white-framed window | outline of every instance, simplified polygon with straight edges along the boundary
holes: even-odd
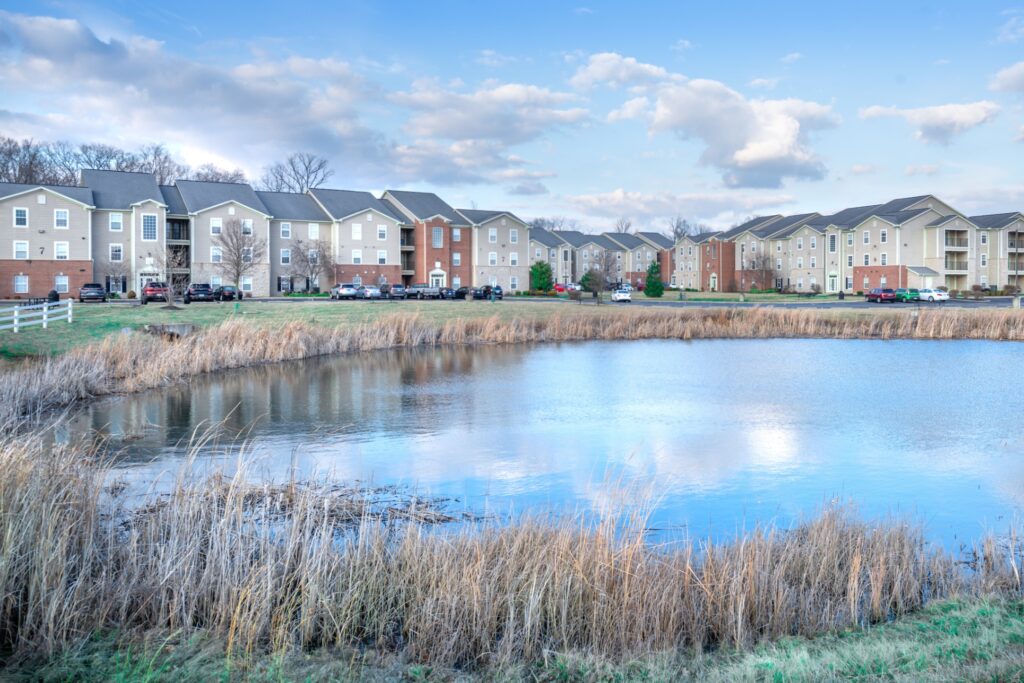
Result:
[[[803,257],[802,256],[797,258],[797,268],[803,268]]]
[[[222,280],[221,276],[215,276],[211,276],[210,284],[214,288],[222,286]]]
[[[243,292],[253,292],[253,276],[243,276],[241,279],[241,288]]]
[[[828,237],[828,245],[829,253],[836,253],[837,249],[837,236],[834,234],[830,234]]]
[[[510,244],[518,244],[518,228],[510,228]]]
[[[885,244],[883,243],[887,243],[887,229],[881,229],[880,232],[880,243]]]
[[[377,261],[378,265],[387,265],[387,250],[377,250]]]
[[[142,214],[142,241],[157,241],[157,214]]]
[[[360,275],[356,275],[352,277],[352,283],[357,287],[361,285],[362,283],[362,279]]]
[[[36,197],[37,201],[37,204],[44,205],[46,204],[47,198],[46,200],[46,195],[42,193],[38,193]]]
[[[66,230],[69,229],[69,210],[65,209],[54,209],[54,229]]]
[[[866,230],[864,231],[863,232],[863,244],[869,244],[870,242],[870,231]]]
[[[816,250],[816,237],[811,235],[810,240],[810,249],[814,250],[815,248]]]
[[[779,253],[783,252],[782,251],[782,242],[776,242],[776,251]]]
[[[54,242],[54,258],[57,260],[69,260],[69,242],[65,241]]]
[[[280,265],[289,265],[291,262],[291,252],[290,248],[280,249]]]
[[[357,265],[362,265],[362,249],[352,249],[352,264]]]
[[[811,256],[810,259],[810,267],[812,268],[816,268],[816,256]]]
[[[280,225],[280,239],[291,239],[291,229],[292,227],[290,222],[282,222]]]
[[[16,275],[14,278],[14,292],[20,294],[28,293],[29,289],[29,279],[27,275]]]
[[[222,217],[210,217],[209,221],[210,233],[212,235],[220,235],[222,231]]]
[[[518,288],[518,278],[515,276],[511,276],[510,279],[510,289],[513,290],[517,290]]]
[[[123,213],[117,212],[109,213],[108,220],[108,227],[111,232],[123,232]]]
[[[795,247],[799,250],[803,250],[803,239],[802,237],[797,239],[797,247]]]
[[[461,277],[458,276],[454,276],[452,280],[452,286],[454,289],[458,289],[461,285]]]
[[[241,250],[241,256],[242,262],[247,263],[251,263],[253,259],[253,251],[252,247],[243,247]]]
[[[852,254],[848,254],[850,255],[847,255],[847,266],[852,268],[853,264],[854,258]]]
[[[493,227],[488,229],[488,242],[493,244],[497,242],[498,233],[497,228]]]
[[[817,284],[816,279],[817,278],[813,276],[809,278],[809,286],[813,289],[816,284]]]
[[[212,263],[222,263],[223,258],[222,253],[222,249],[218,246],[212,246],[210,253],[210,259]]]
[[[319,233],[320,225],[317,223],[309,223],[307,227],[308,231],[308,240],[319,240]]]
[[[782,271],[782,259],[780,258],[776,260],[776,270]],[[688,268],[688,270],[693,270],[690,268]]]
[[[247,218],[241,220],[241,235],[253,235],[253,220]]]
[[[980,244],[983,245],[987,245],[988,243],[988,237],[987,233],[983,232],[980,232]]]
[[[844,289],[848,290],[853,288],[853,280],[852,276],[846,276],[845,279],[845,285]]]
[[[883,275],[882,275],[880,279],[880,286],[884,288],[887,284],[887,276]]]
[[[26,260],[29,258],[29,241],[14,241],[13,246],[13,259]]]
[[[864,254],[863,257],[863,265],[866,266],[870,265],[870,258],[869,254]]]
[[[352,240],[362,240],[362,225],[354,222],[351,226]]]
[[[798,290],[802,290],[804,285],[804,281],[802,277],[797,279],[797,288]]]
[[[68,279],[69,279],[67,275],[56,275],[54,281],[54,286],[55,290],[59,293],[68,293]]]
[[[518,252],[510,252],[509,260],[510,266],[518,266],[519,264],[518,256]]]
[[[309,249],[307,252],[307,258],[310,263],[314,265],[318,263],[320,254],[318,249]]]
[[[497,252],[488,252],[488,264],[491,266],[497,266]]]
[[[123,262],[123,245],[120,243],[111,243],[109,246],[109,262]]]
[[[536,248],[535,251],[535,260],[539,260],[542,256],[542,252],[541,248]]]
[[[980,265],[983,267],[987,267],[988,263],[988,258],[987,254],[981,254],[980,257]]]
[[[228,209],[228,213],[230,216],[234,216],[236,212],[236,208],[233,206],[229,206]]]
[[[884,266],[887,265],[887,253],[883,252],[880,255],[880,265]]]
[[[452,230],[452,242],[461,242],[461,228],[453,227]]]
[[[443,227],[433,227],[432,232],[432,248],[443,248]]]
[[[452,265],[458,267],[456,266],[461,266],[461,252],[452,252]]]
[[[862,288],[866,290],[870,287],[869,283],[870,281],[868,276],[864,276],[862,282]]]
[[[15,228],[27,228],[29,223],[29,209],[24,207],[13,207],[13,224]]]
[[[589,252],[585,250],[582,251],[583,259],[584,261],[589,260]]]
[[[386,241],[387,237],[387,231],[388,226],[385,224],[381,224],[377,226],[377,241]]]
[[[847,234],[847,246],[848,246],[852,247],[854,242],[854,236],[852,232],[851,232]]]

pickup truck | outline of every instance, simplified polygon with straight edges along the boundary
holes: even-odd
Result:
[[[427,298],[436,299],[441,297],[441,293],[440,288],[431,286],[425,283],[418,283],[410,285],[406,290],[406,294],[407,298],[423,299]]]

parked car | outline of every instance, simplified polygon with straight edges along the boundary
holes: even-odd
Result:
[[[405,287],[400,284],[383,284],[380,288],[383,297],[391,299],[404,299],[408,296]]]
[[[456,289],[453,294],[453,299],[460,299],[464,300],[471,295],[470,288],[463,286]]]
[[[407,288],[408,297],[413,298],[422,299],[429,298],[436,299],[440,297],[440,288],[436,287],[433,287],[426,283],[416,283]]]
[[[455,299],[455,289],[444,287],[440,289],[440,299],[446,299],[451,300]]]
[[[896,295],[894,290],[890,288],[874,288],[869,291],[866,296],[866,300],[869,302],[886,303],[894,303],[896,300]]]
[[[145,305],[151,301],[159,300],[165,302],[169,300],[170,296],[170,290],[167,283],[153,281],[146,284],[142,289],[140,296],[140,304]]]
[[[919,297],[921,301],[934,302],[944,302],[949,301],[950,298],[948,293],[942,290],[927,288],[919,290]]]
[[[193,301],[207,301],[212,302],[216,300],[212,286],[204,283],[192,283],[186,290],[184,294],[183,300],[185,304],[189,304]]]
[[[377,286],[371,285],[362,285],[356,289],[356,298],[365,299],[379,299],[383,297],[381,291]]]
[[[567,285],[563,283],[554,283],[554,289],[556,293],[565,293],[567,290]]]
[[[242,294],[235,286],[227,285],[225,286],[219,286],[214,289],[213,293],[215,301],[231,301],[236,299],[241,300],[242,298]]]
[[[902,302],[907,303],[915,301],[919,301],[919,290],[912,288],[899,288],[895,290],[895,297],[897,302]]]
[[[358,287],[352,283],[344,283],[342,284],[336,284],[330,291],[330,298],[333,300],[352,299],[356,298]]]
[[[107,302],[107,294],[103,286],[98,283],[86,283],[80,288],[78,297],[80,302],[91,301],[96,301]]]
[[[496,285],[495,286],[487,285],[482,287],[472,289],[472,295],[474,299],[483,300],[490,300],[493,291],[494,299],[503,299],[503,292],[501,287]]]
[[[631,292],[627,290],[623,289],[617,289],[612,293],[611,300],[614,302],[631,302]]]

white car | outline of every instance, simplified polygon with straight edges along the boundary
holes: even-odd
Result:
[[[611,299],[614,302],[631,302],[631,293],[624,289],[618,289],[613,292]]]
[[[919,290],[919,297],[920,301],[933,302],[944,302],[949,300],[950,298],[948,293],[942,290],[925,288]]]
[[[354,299],[357,295],[357,285],[350,283],[346,283],[342,284],[336,284],[330,291],[330,298],[334,300],[349,299]]]
[[[371,285],[364,285],[357,288],[356,298],[367,299],[380,299],[382,296],[380,289],[378,287]]]

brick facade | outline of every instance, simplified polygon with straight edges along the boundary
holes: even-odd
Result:
[[[452,286],[454,278],[459,277],[461,286],[469,286],[472,282],[472,254],[473,248],[471,227],[460,227],[460,238],[458,242],[453,241],[453,228],[441,218],[435,218],[428,221],[415,221],[414,240],[416,251],[412,283],[430,283],[430,272],[439,268],[446,273],[445,286]],[[433,228],[440,228],[442,232],[442,244],[440,248],[433,246]],[[460,265],[454,267],[452,257],[453,252],[460,253]]]
[[[381,277],[383,276],[388,284],[402,283],[401,266],[397,265],[358,264],[335,265],[334,281],[321,287],[321,291],[326,291],[336,283],[351,283],[358,276],[363,285],[377,285],[382,284]]]
[[[64,260],[60,261],[40,260],[0,260],[0,299],[44,297],[55,288],[55,276],[60,275],[68,275],[68,292],[60,294],[62,299],[77,296],[78,290],[82,285],[93,281],[93,262],[86,260]],[[15,293],[15,275],[27,275],[29,279],[29,291],[25,293]]]
[[[735,243],[712,239],[699,246],[702,250],[701,267],[701,290],[706,291],[733,292],[736,288],[735,255]],[[715,285],[712,289],[712,275],[717,279]]]
[[[889,266],[855,266],[853,270],[853,280],[854,290],[860,290],[867,291],[872,288],[902,288],[908,286],[908,275],[906,266],[893,265]],[[883,285],[882,281],[884,276],[886,280]],[[867,284],[865,284],[864,278],[867,278]]]

